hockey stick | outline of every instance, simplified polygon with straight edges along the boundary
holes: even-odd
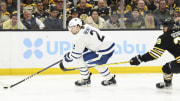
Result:
[[[68,71],[77,70],[85,68],[90,68],[97,67],[101,67],[115,65],[124,64],[129,63],[129,61],[125,61],[123,62],[119,62],[106,64],[97,65],[93,66],[83,67],[69,68],[65,68],[62,64],[61,62],[60,67],[63,71]]]
[[[31,78],[36,75],[37,75],[42,72],[48,69],[57,64],[61,62],[63,60],[60,60],[58,61],[53,64],[52,64],[45,68],[41,70],[36,73],[31,75],[20,81],[16,83],[9,86],[4,86],[4,89],[12,88],[13,87]]]

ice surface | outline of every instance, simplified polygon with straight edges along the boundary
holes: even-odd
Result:
[[[173,87],[170,89],[157,89],[155,86],[156,83],[163,80],[162,78],[162,74],[116,74],[117,85],[115,86],[108,86],[106,87],[101,85],[101,82],[103,79],[100,74],[93,74],[92,77],[92,82],[90,87],[78,87],[74,85],[74,81],[78,80],[80,77],[80,75],[38,75],[10,89],[4,90],[2,86],[0,86],[0,101],[179,101],[180,95],[180,75],[174,75],[173,83]],[[28,76],[0,76],[0,81],[11,85],[23,79]]]

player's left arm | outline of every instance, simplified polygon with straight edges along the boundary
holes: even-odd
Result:
[[[82,55],[85,49],[86,49],[84,40],[82,38],[81,40],[79,39],[75,41],[73,47],[72,51],[65,54],[64,57],[65,61],[67,62],[71,62],[75,59],[79,59]]]

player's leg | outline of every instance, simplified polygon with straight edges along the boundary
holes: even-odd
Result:
[[[156,84],[157,89],[158,88],[162,88],[171,87],[172,85],[173,72],[174,73],[180,73],[180,64],[177,63],[175,59],[174,61],[172,61],[168,63],[165,64],[162,69],[163,73],[163,76],[164,82],[160,82]]]
[[[95,64],[99,65],[102,64],[106,64],[109,58],[112,56],[113,52],[110,53],[105,55],[101,55],[97,54],[94,52],[90,52],[86,54],[84,54],[83,58],[84,56],[84,61],[89,64]],[[95,67],[98,71],[105,79],[106,80],[102,81],[102,85],[106,86],[109,85],[116,84],[115,76],[116,75],[112,76],[108,68],[106,67],[99,67],[97,68]]]
[[[87,86],[91,84],[91,77],[92,73],[89,73],[89,69],[87,68],[80,68],[82,69],[78,69],[80,70],[81,78],[80,80],[75,81],[75,85],[78,86]],[[78,58],[78,62],[79,66],[77,67],[87,67],[87,65],[84,61],[82,56],[79,60]]]
[[[101,82],[101,83],[103,86],[114,85],[116,84],[115,75],[111,75],[108,68],[106,67],[99,67],[101,68],[96,68],[101,75],[106,79]]]
[[[90,76],[91,78],[91,73],[89,73],[89,69],[87,68],[82,68],[81,70],[80,68],[81,79],[76,81],[75,80],[75,85],[79,86],[88,85],[91,83],[91,79]],[[75,66],[80,67],[86,67],[87,65],[84,61],[82,57],[79,59],[77,59],[70,62],[68,62],[64,60],[60,63],[60,67],[71,67]]]

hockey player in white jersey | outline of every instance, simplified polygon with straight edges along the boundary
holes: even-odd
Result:
[[[74,46],[71,52],[66,53],[63,60],[60,64],[60,67],[67,67],[71,65],[72,67],[72,65],[75,67],[86,67],[92,65],[97,65],[106,64],[107,62],[113,54],[114,50],[115,44],[109,37],[105,35],[98,29],[86,24],[84,26],[79,18],[73,18],[69,23],[68,27],[69,31],[73,34],[75,38],[74,42]],[[101,67],[97,68],[95,67],[98,71],[105,79],[100,83],[105,86],[112,85],[116,84],[115,75],[111,75],[109,70],[108,67]],[[89,73],[89,69],[88,68],[84,68],[79,70],[82,77],[82,79],[75,82],[75,85],[80,86],[89,85],[91,82],[91,73]]]

